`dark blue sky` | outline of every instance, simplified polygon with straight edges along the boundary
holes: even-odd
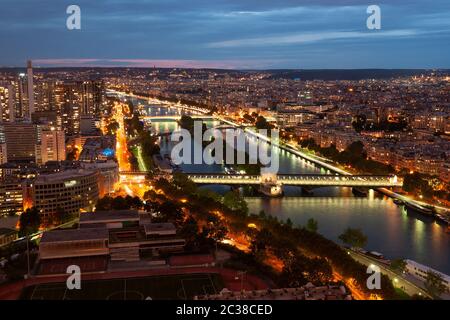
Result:
[[[0,66],[25,66],[25,59],[33,59],[38,66],[162,66],[238,68],[450,68],[450,0],[377,0],[373,1],[347,0],[141,0],[134,1],[115,0],[0,0]],[[82,30],[69,31],[66,27],[66,7],[74,3],[81,7]],[[367,5],[378,4],[382,10],[382,30],[373,31],[366,29]]]

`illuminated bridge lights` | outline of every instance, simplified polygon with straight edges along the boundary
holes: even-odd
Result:
[[[325,175],[278,175],[276,180],[267,179],[263,179],[258,175],[231,175],[209,174],[192,174],[187,176],[196,183],[201,184],[250,184],[279,183],[283,185],[312,186],[335,186],[358,187],[395,187],[402,186],[402,184],[398,179],[391,176],[371,176],[363,175],[347,176]]]
[[[271,179],[263,178],[259,175],[223,174],[188,174],[188,177],[196,183],[201,184],[249,185],[268,184],[272,184],[279,183],[283,185],[304,186],[332,186],[355,187],[400,187],[404,184],[402,180],[395,176],[361,175],[343,176],[333,175],[307,174],[303,175],[295,174],[280,174]],[[142,182],[146,177],[147,172],[143,171],[129,172],[125,171],[120,173],[122,179],[132,182]],[[135,176],[140,178],[134,179],[129,176]]]

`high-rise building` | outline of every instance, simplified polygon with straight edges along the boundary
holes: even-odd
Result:
[[[66,156],[65,143],[65,136],[64,131],[58,129],[54,127],[48,128],[42,128],[40,136],[40,150],[38,162],[40,164],[45,164],[50,161],[61,161],[65,160]]]
[[[56,113],[57,119],[57,127],[62,128],[65,132],[67,136],[77,135],[81,133],[81,126],[82,116],[84,119],[84,130],[92,130],[92,119],[99,118],[102,114],[104,103],[104,85],[102,81],[64,82],[47,80],[49,81],[40,81],[36,86],[36,91],[35,95],[38,102],[36,110],[41,114],[52,111]]]
[[[97,129],[96,126],[95,122],[95,118],[91,115],[81,115],[80,120],[80,133],[83,135],[89,135],[95,133]]]
[[[30,121],[31,121],[31,116],[34,112],[34,90],[33,75],[32,62],[30,59],[27,63],[27,75],[28,103],[28,107],[26,119]]]
[[[7,153],[7,148],[6,143],[0,143],[0,165],[8,162]]]
[[[8,161],[7,158],[7,150],[6,141],[3,125],[2,127],[0,122],[0,165],[5,163]]]
[[[0,217],[14,214],[18,214],[22,213],[23,209],[23,193],[24,191],[22,183],[18,180],[14,179],[6,179],[0,181]]]
[[[85,115],[89,115],[98,116],[102,110],[102,105],[104,101],[104,85],[102,81],[85,81],[80,84],[81,89],[82,103],[81,114]]]
[[[35,84],[35,112],[42,112],[55,111],[57,110],[56,99],[56,81],[50,80],[41,80]]]
[[[61,117],[61,123],[62,127],[67,135],[76,135],[80,133],[80,111],[82,104],[82,95],[80,91],[79,83],[73,82],[71,83],[60,83],[58,86],[56,96],[56,101],[59,116]]]
[[[0,126],[4,133],[7,152],[7,157],[8,161],[29,162],[35,162],[37,153],[38,143],[40,138],[39,127],[30,123],[2,123]]]

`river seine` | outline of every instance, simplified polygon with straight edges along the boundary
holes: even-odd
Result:
[[[283,220],[290,218],[295,225],[305,225],[308,219],[313,218],[318,221],[319,233],[332,240],[339,242],[338,237],[347,227],[360,228],[368,238],[366,249],[381,252],[387,258],[393,259],[398,258],[412,259],[450,275],[450,234],[446,233],[443,226],[433,221],[428,221],[418,216],[410,216],[405,209],[394,204],[392,200],[373,191],[365,198],[355,197],[350,188],[338,188],[332,187],[314,189],[312,195],[302,195],[301,190],[295,187],[287,187],[285,191],[285,196],[280,198],[250,197],[246,198],[251,213],[258,213],[262,210]],[[280,167],[280,173],[324,173],[324,171],[285,151],[280,151],[279,155]],[[133,98],[134,105],[141,104],[150,116],[177,115],[188,112],[176,108],[157,105],[149,105],[146,101]],[[220,165],[182,165],[183,172],[210,173],[223,172],[224,168]],[[174,131],[177,127],[177,123],[173,121],[161,120],[152,120],[152,129],[159,133]],[[170,154],[171,143],[166,139],[161,140],[161,154]],[[214,190],[220,192],[226,192],[229,188],[225,186],[208,186]],[[209,126],[217,124],[210,121]]]

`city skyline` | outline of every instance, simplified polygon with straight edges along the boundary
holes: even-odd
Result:
[[[180,1],[138,1],[131,5],[124,1],[105,2],[101,1],[92,2],[80,1],[76,4],[81,8],[81,30],[70,30],[66,29],[67,8],[71,3],[65,1],[55,6],[48,1],[43,2],[38,15],[34,14],[34,2],[25,0],[19,4],[8,0],[2,4],[0,38],[9,39],[0,56],[0,66],[22,66],[24,60],[32,59],[37,67],[67,66],[92,67],[97,66],[207,68],[232,69],[348,69],[371,68],[450,68],[450,58],[442,53],[449,50],[449,21],[450,5],[447,1],[437,0],[431,5],[422,1],[399,1],[394,4],[384,1],[377,2],[381,9],[381,30],[368,30],[366,26],[367,8],[371,3],[353,0],[335,2],[331,1],[284,1],[273,3],[266,1],[247,1],[243,3],[235,1],[216,1],[212,3],[199,0],[187,4]]]
[[[298,300],[292,307],[303,307],[302,300],[450,300],[450,55],[450,3],[446,0],[365,3],[361,0],[214,0],[173,0],[21,1],[3,0],[0,15],[0,131],[0,300],[144,300],[177,315],[276,315],[283,300]],[[222,300],[220,307],[195,306],[190,300]]]

